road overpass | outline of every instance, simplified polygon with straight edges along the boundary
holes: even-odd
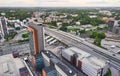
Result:
[[[50,29],[46,27],[45,28],[45,32],[46,34],[51,36],[66,44],[70,46],[75,46],[87,52],[89,52],[89,53],[98,57],[106,60],[109,61],[109,64],[119,70],[120,70],[120,55],[117,55],[113,56],[113,53],[109,52],[106,50],[96,46],[92,44],[87,42],[83,39],[79,37],[75,36],[65,32],[54,29]]]

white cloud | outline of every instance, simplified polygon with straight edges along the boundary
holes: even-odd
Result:
[[[120,6],[120,0],[0,0],[0,6],[47,6],[45,7],[49,6],[53,6],[51,7],[56,6]]]

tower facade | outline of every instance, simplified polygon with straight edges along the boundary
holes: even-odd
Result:
[[[2,36],[3,37],[7,36],[8,34],[7,26],[7,22],[5,18],[6,17],[1,17],[0,20],[0,25]]]
[[[114,33],[120,35],[120,20],[112,20],[108,22],[108,29],[109,31]]]
[[[32,22],[28,23],[29,26],[27,28],[28,32],[29,30],[30,35],[29,40],[30,38],[30,45],[31,53],[35,54],[39,54],[40,52],[44,50],[44,32],[43,34],[44,30],[43,25],[39,23],[33,23]]]

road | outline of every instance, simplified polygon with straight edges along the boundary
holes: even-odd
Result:
[[[16,41],[24,39],[22,38],[22,34],[23,34],[27,32],[26,29],[22,29],[24,30],[19,31],[17,35],[12,39],[12,41]]]
[[[52,36],[57,39],[60,40],[60,41],[65,43],[69,45],[70,46],[75,46],[87,52],[89,52],[89,53],[98,57],[102,57],[100,58],[105,59],[109,61],[112,66],[119,70],[120,70],[120,56],[119,55],[113,56],[113,53],[109,52],[106,50],[96,46],[92,44],[85,41],[86,40],[80,39],[80,38],[73,35],[69,34],[65,32],[55,30],[47,28],[46,26],[45,28],[45,33],[51,36]]]
[[[17,51],[21,53],[25,53],[30,52],[29,43],[27,42],[28,43],[19,44],[11,45],[11,44],[0,46],[0,55],[4,55],[12,53],[13,51]]]

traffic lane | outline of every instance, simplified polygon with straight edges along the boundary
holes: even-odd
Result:
[[[87,47],[83,44],[79,44],[81,43],[74,41],[74,40],[62,35],[57,34],[53,32],[53,34],[49,33],[50,34],[55,37],[62,42],[66,44],[71,46],[75,46],[93,55],[98,57],[99,55],[94,52],[93,49],[89,48],[91,47]],[[103,57],[102,56],[102,58],[103,58]]]
[[[65,35],[65,32],[59,32],[55,30],[52,30],[52,31],[48,29],[46,30],[55,34],[55,31],[57,33],[56,36],[62,35],[60,36],[64,35],[66,37],[70,37],[70,38],[75,39],[75,42],[76,41],[80,41],[79,42],[80,43],[85,45],[85,47],[89,47],[93,49],[93,52],[95,50],[99,52],[97,53],[102,53],[100,52],[105,53],[107,54],[105,55],[110,55],[110,56],[115,58],[119,60],[120,59],[120,55],[115,56],[117,57],[113,56],[113,53],[107,52],[106,50],[96,46],[85,41],[81,41],[79,38],[78,40],[78,37],[73,36],[73,35],[70,36],[70,35],[66,33]],[[67,40],[67,39],[66,38],[66,40]],[[75,38],[74,38],[74,37],[75,37]],[[69,39],[69,38],[68,38],[68,39]],[[77,39],[77,40],[76,39],[77,38]]]
[[[94,50],[96,53],[100,54],[99,56],[101,55],[101,57],[102,57],[106,59],[107,58],[107,59],[111,59],[116,61],[117,60],[108,55],[98,51],[98,52],[96,50]],[[58,38],[58,40],[61,40],[61,39],[59,39],[60,38],[63,37],[63,41],[65,39],[65,36],[59,34],[52,31],[53,34],[52,36],[56,35],[55,38],[57,37]],[[69,39],[68,37],[65,41]],[[51,31],[48,32],[51,33]],[[103,55],[106,57],[103,57]],[[73,45],[72,43],[71,45]],[[48,31],[48,30],[47,30]],[[70,41],[69,42],[70,42]],[[102,55],[101,54],[102,54]]]

